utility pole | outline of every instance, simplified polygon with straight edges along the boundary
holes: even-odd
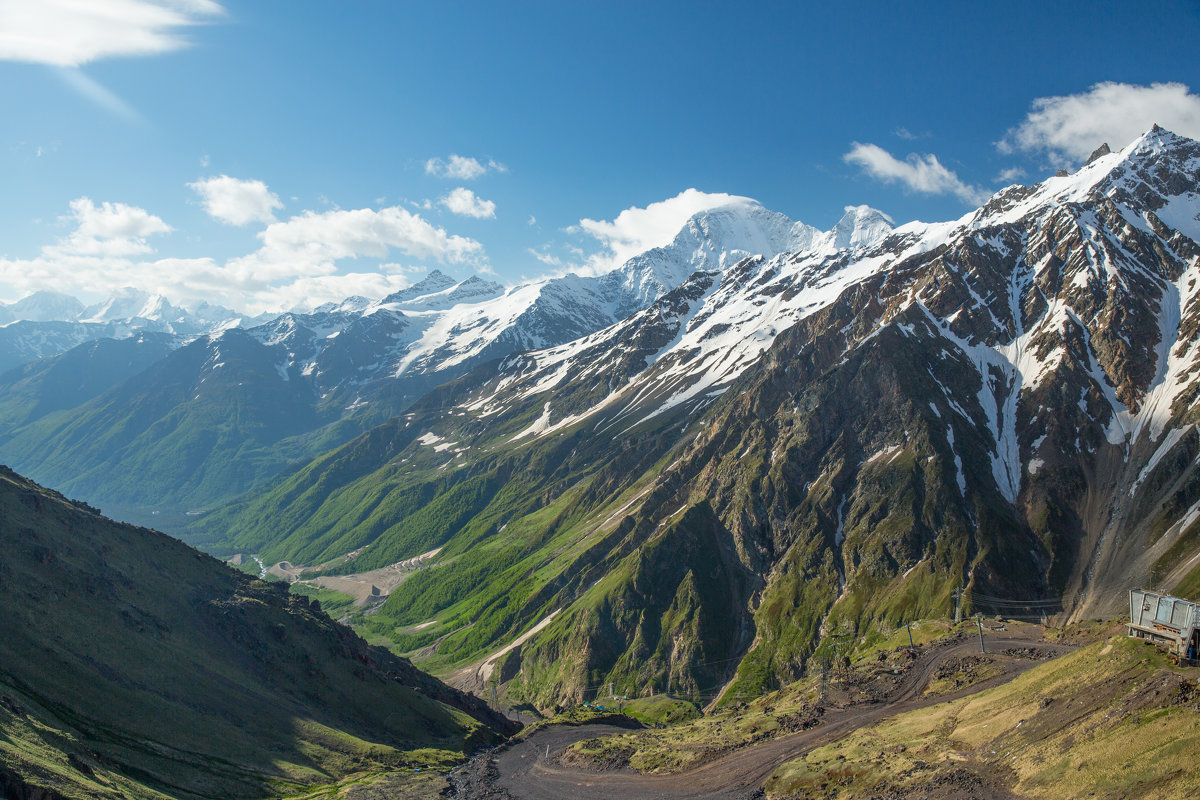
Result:
[[[981,615],[976,617],[979,639],[980,641],[981,653],[986,653],[986,651],[983,634],[982,628]]]
[[[915,648],[912,635],[911,628],[911,622],[907,622],[906,625],[910,647],[910,649]]]
[[[610,683],[609,687],[610,691],[610,699],[613,699],[615,696],[614,688],[614,684],[611,680]]]
[[[955,589],[953,593],[955,600],[954,622],[957,624],[961,622],[961,601],[963,593],[963,589],[961,587]]]

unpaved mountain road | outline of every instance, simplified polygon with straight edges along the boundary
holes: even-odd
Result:
[[[987,680],[951,693],[930,697],[921,696],[940,664],[947,660],[980,651],[977,638],[953,640],[926,649],[883,702],[828,708],[819,726],[735,750],[687,771],[666,775],[642,775],[627,769],[596,772],[561,765],[558,756],[575,741],[626,731],[613,725],[555,726],[539,731],[527,739],[475,759],[452,777],[453,797],[465,800],[671,800],[678,798],[714,800],[745,800],[762,797],[761,786],[777,767],[818,746],[834,741],[857,728],[896,714],[965,696],[1010,680],[1044,660],[1006,655],[1004,650],[1034,647],[1046,656],[1061,655],[1075,648],[1071,645],[1048,643],[1030,635],[1018,633],[987,636],[988,653],[1005,672]],[[544,760],[548,746],[550,759]]]

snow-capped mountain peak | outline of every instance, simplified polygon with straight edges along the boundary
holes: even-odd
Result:
[[[892,218],[882,212],[865,205],[846,206],[844,214],[832,230],[822,235],[818,248],[826,252],[869,247],[878,243],[891,233],[895,226]]]
[[[403,302],[449,289],[458,283],[453,279],[436,268],[428,273],[421,281],[409,287],[397,291],[383,298],[380,303],[396,303]]]
[[[809,247],[819,233],[815,228],[792,220],[785,215],[765,208],[755,200],[743,198],[697,213],[687,221],[669,245],[651,249],[629,259],[626,263],[602,277],[604,295],[616,298],[613,311],[617,319],[628,316],[682,283],[694,272],[721,271],[749,256],[760,255],[768,257]]]
[[[7,315],[14,320],[25,320],[39,322],[73,319],[83,311],[83,306],[76,298],[62,293],[49,291],[38,291],[6,307]]]
[[[402,310],[427,310],[448,309],[457,305],[480,303],[497,298],[504,294],[504,287],[499,283],[487,281],[476,275],[433,292],[425,292],[424,288],[441,284],[442,274],[435,271],[421,283],[427,285],[421,289],[422,294],[409,296],[402,299],[393,299],[403,294],[399,292],[388,296],[379,304],[397,303]]]

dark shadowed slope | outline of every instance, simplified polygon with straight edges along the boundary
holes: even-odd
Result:
[[[7,780],[73,797],[262,797],[288,793],[355,773],[448,762],[508,731],[508,723],[474,698],[459,694],[388,653],[370,646],[305,600],[288,594],[285,587],[254,580],[160,533],[115,522],[0,467],[0,761]]]

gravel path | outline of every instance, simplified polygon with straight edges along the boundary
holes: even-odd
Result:
[[[965,696],[1008,681],[1042,660],[1003,652],[1032,647],[1048,656],[1068,652],[1072,646],[1046,643],[1030,636],[1009,633],[987,636],[988,654],[1005,670],[1002,674],[958,691],[933,697],[921,697],[941,662],[979,651],[977,639],[952,640],[925,650],[884,702],[827,708],[821,723],[813,728],[741,748],[688,771],[667,775],[641,775],[626,768],[601,772],[572,768],[558,763],[557,756],[575,741],[624,731],[612,725],[553,726],[537,732],[527,739],[476,758],[452,777],[452,797],[467,800],[670,800],[681,798],[713,800],[746,800],[763,797],[761,786],[777,767],[813,748],[834,741],[857,728],[900,713]],[[544,760],[548,746],[550,759]]]

